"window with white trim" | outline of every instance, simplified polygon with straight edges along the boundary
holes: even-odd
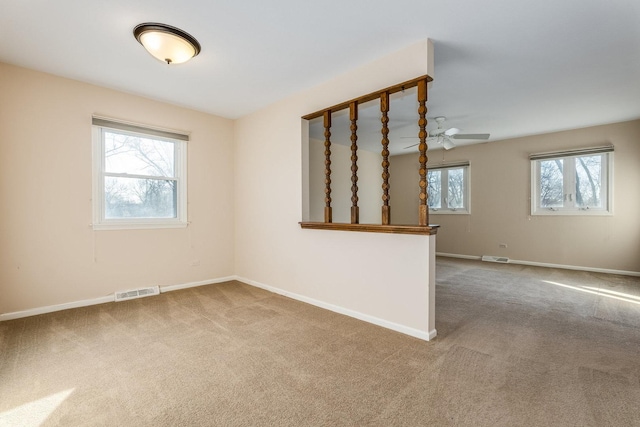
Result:
[[[560,152],[535,154],[530,156],[532,173],[531,194],[532,203],[531,210],[533,215],[606,215],[611,214],[611,195],[613,146]]]
[[[430,213],[437,214],[465,214],[469,213],[469,162],[439,166],[429,167],[427,174],[427,184],[428,204]]]
[[[164,228],[185,227],[187,223],[186,207],[187,183],[186,154],[188,135],[94,117],[92,121],[93,163],[93,229]]]

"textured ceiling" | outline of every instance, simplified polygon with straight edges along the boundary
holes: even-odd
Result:
[[[163,0],[111,0],[107,2],[31,0],[23,1],[0,0],[0,61],[156,99],[229,118],[242,117],[301,90],[317,85],[353,68],[421,40],[431,37],[435,50],[435,80],[429,95],[429,117],[447,116],[447,125],[459,128],[465,133],[490,132],[494,140],[640,118],[640,2],[636,0],[470,0],[448,1],[420,0],[302,2],[298,0],[257,1]],[[202,54],[186,64],[166,66],[148,55],[132,36],[133,26],[150,21],[166,23],[183,29],[197,38],[203,47]],[[436,125],[431,119],[429,129]]]

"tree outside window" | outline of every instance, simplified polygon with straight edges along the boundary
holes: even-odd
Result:
[[[152,130],[146,133],[145,128],[124,124],[108,122],[105,126],[94,126],[94,228],[157,228],[186,226],[186,135],[177,135],[180,139],[172,138],[172,133]],[[99,119],[100,124],[106,120]]]
[[[468,164],[454,166],[444,167],[433,167],[428,170],[427,179],[428,204],[431,213],[469,213],[468,194]]]
[[[607,152],[584,155],[564,156],[532,160],[532,168],[534,172],[532,176],[532,214],[538,214],[571,213],[575,214],[596,212],[605,213],[610,213],[609,177],[611,166],[612,153]]]

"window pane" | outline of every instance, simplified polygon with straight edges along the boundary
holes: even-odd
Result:
[[[601,191],[602,177],[602,155],[575,157],[576,183],[576,206],[581,207],[602,207],[600,195]]]
[[[464,207],[464,171],[461,167],[460,169],[448,169],[448,207],[456,209]]]
[[[427,199],[429,208],[441,208],[441,170],[436,170],[434,171],[428,171],[427,177],[428,185],[427,191],[428,199]]]
[[[553,159],[551,160],[543,160],[539,162],[540,170],[540,207],[544,208],[555,207],[563,207],[563,159]]]
[[[170,180],[142,179],[117,177],[106,177],[105,178],[105,218],[109,219],[120,218],[176,218],[177,204],[176,181]]]
[[[109,173],[124,173],[142,175],[170,177],[175,177],[174,143],[124,134],[104,131],[105,171]]]

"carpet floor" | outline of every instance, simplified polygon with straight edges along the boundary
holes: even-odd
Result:
[[[426,342],[236,282],[230,282],[171,292],[148,298],[81,308],[0,323],[0,426],[494,426],[640,426],[640,278],[440,258],[437,262],[436,317],[437,339]]]

